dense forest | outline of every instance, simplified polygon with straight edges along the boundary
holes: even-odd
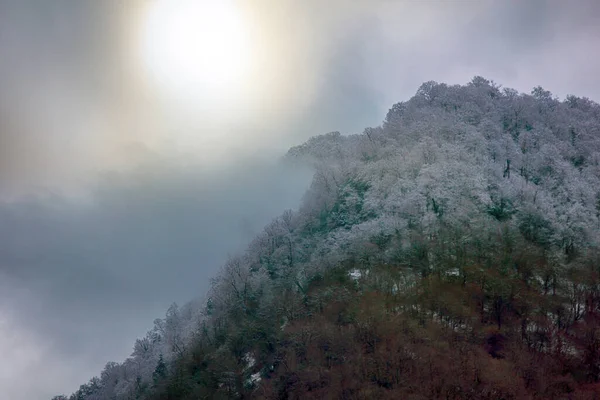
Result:
[[[313,166],[315,176],[298,209],[285,211],[256,236],[245,252],[229,259],[215,278],[208,296],[179,307],[174,304],[144,337],[136,341],[131,356],[121,363],[112,362],[71,396],[56,396],[54,400],[133,399],[225,399],[229,398],[302,399],[332,398],[349,399],[600,399],[600,104],[572,95],[561,101],[539,86],[527,95],[477,77],[464,86],[425,82],[412,99],[392,106],[381,126],[365,129],[362,134],[346,136],[336,132],[318,136],[290,150],[281,162]]]

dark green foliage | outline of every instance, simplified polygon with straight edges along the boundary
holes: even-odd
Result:
[[[519,223],[519,228],[525,239],[530,241],[535,244],[542,246],[547,246],[550,244],[553,231],[550,223],[537,211],[530,212],[524,212],[520,214]]]
[[[502,222],[510,219],[516,212],[516,211],[511,200],[503,197],[500,197],[499,199],[488,206],[487,210],[488,214],[489,214],[497,220]]]
[[[432,212],[435,214],[440,218],[444,215],[445,206],[444,208],[444,202],[439,200],[437,202],[435,198],[430,198],[430,203]]]
[[[155,369],[153,373],[153,379],[155,384],[166,377],[167,373],[167,367],[163,359],[163,355],[161,354],[158,361]]]
[[[341,227],[349,228],[358,223],[362,222],[376,216],[371,212],[365,213],[363,209],[364,199],[366,193],[369,189],[369,184],[355,179],[350,179],[339,190],[340,193],[337,200],[328,214],[327,219],[327,225],[329,230]]]
[[[585,157],[582,155],[576,155],[571,158],[571,162],[575,168],[581,169],[584,166],[585,162]]]
[[[382,250],[386,248],[391,242],[393,238],[393,235],[384,233],[378,233],[378,234],[371,237],[370,241],[375,244],[378,248]]]
[[[214,310],[214,304],[212,298],[209,297],[206,303],[206,309],[205,311],[208,316],[212,315],[212,314]]]

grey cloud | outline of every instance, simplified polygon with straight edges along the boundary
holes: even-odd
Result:
[[[181,301],[206,287],[206,269],[215,268],[228,252],[240,248],[260,226],[284,208],[296,205],[306,185],[307,173],[260,165],[245,165],[212,175],[180,168],[159,167],[125,174],[112,174],[104,178],[88,201],[84,205],[56,196],[44,196],[2,205],[0,209],[0,247],[2,270],[28,282],[37,281],[48,285],[47,289],[58,295],[66,293],[82,302],[94,302],[93,306],[104,307],[106,291],[144,301],[158,298],[162,301]],[[172,298],[177,291],[183,294]],[[107,301],[121,301],[118,297]]]
[[[162,315],[170,303],[176,301],[181,303],[205,292],[213,276],[228,254],[240,251],[253,234],[283,209],[296,207],[310,177],[308,172],[259,161],[245,160],[243,164],[208,173],[196,168],[184,167],[163,161],[158,164],[147,165],[131,172],[107,174],[85,201],[75,201],[55,195],[38,196],[14,202],[0,204],[0,274],[15,287],[23,288],[8,301],[5,289],[0,313],[16,309],[19,313],[14,317],[21,329],[44,334],[39,340],[41,344],[52,344],[51,356],[62,362],[86,361],[88,366],[77,375],[81,381],[96,373],[108,360],[125,357],[134,338],[144,334],[153,319]]]
[[[84,131],[94,108],[101,109],[108,106],[103,99],[107,96],[106,91],[114,66],[110,45],[114,42],[114,25],[105,8],[99,6],[99,2],[74,2],[0,1],[0,86],[2,90],[0,98],[0,187],[4,190],[11,187],[51,182],[55,183],[83,164],[82,160],[72,146],[79,147],[80,154],[86,152],[82,137],[93,133]],[[58,177],[54,172],[63,175]]]

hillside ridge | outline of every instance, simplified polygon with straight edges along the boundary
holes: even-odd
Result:
[[[342,136],[338,131],[318,136],[290,149],[281,162],[312,165],[314,177],[297,210],[287,210],[264,228],[242,253],[230,258],[216,277],[207,296],[180,307],[174,304],[144,337],[136,341],[132,355],[122,363],[108,363],[99,377],[93,378],[72,395],[54,398],[71,400],[128,399],[266,398],[273,399],[345,398],[548,399],[593,399],[600,395],[600,105],[587,98],[569,96],[561,101],[539,86],[526,95],[477,76],[464,86],[425,82],[410,100],[392,105],[381,126],[367,128],[360,134]]]

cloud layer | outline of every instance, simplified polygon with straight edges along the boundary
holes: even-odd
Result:
[[[107,361],[122,358],[129,354],[134,338],[143,335],[156,317],[160,317],[172,301],[182,303],[205,292],[212,277],[228,255],[241,250],[246,242],[281,209],[295,207],[309,181],[310,173],[247,160],[242,167],[206,172],[198,168],[184,167],[165,160],[155,161],[133,172],[107,174],[85,200],[72,200],[55,195],[37,196],[19,201],[0,203],[0,289],[2,296],[0,311],[0,331],[8,337],[0,346],[9,353],[0,370],[0,386],[8,398],[37,398],[31,394],[66,391],[97,373]],[[60,379],[27,382],[33,376],[41,376],[51,365],[63,374]],[[25,397],[21,391],[32,385],[40,387]],[[18,373],[21,387],[8,383]]]

